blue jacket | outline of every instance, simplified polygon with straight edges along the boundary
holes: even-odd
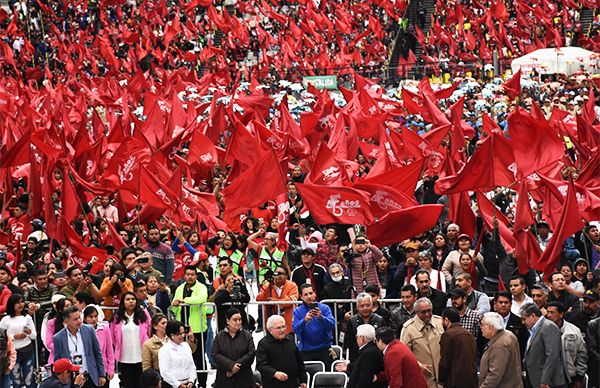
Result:
[[[300,351],[312,351],[326,349],[330,348],[332,344],[333,331],[336,323],[331,311],[327,305],[318,302],[318,307],[321,311],[322,319],[313,318],[310,322],[305,322],[304,318],[311,309],[304,303],[293,311],[293,317],[292,330],[297,335],[298,341],[298,347]]]
[[[94,328],[91,326],[85,324],[81,326],[81,332],[88,370],[87,371],[95,385],[99,387],[99,377],[104,377],[105,373],[104,362],[102,356],[102,352]],[[54,350],[54,359],[68,358],[73,362],[70,356],[68,341],[67,327],[65,327],[53,336]]]

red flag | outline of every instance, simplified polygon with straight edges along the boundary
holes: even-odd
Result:
[[[493,157],[493,135],[483,141],[479,147],[462,168],[456,175],[439,179],[435,184],[435,192],[441,195],[464,192],[481,188],[493,188],[494,184]]]
[[[20,139],[9,149],[4,151],[3,155],[0,158],[0,168],[11,167],[17,166],[28,163],[30,159],[29,152],[25,152],[30,149],[30,137],[31,133],[29,130],[26,134],[22,135]]]
[[[392,170],[383,174],[374,176],[368,175],[367,178],[361,180],[360,183],[369,183],[386,185],[395,189],[409,196],[413,196],[416,189],[417,182],[421,177],[421,173],[423,166],[423,160],[418,160],[406,165]],[[382,154],[380,158],[385,157]]]
[[[276,167],[278,162],[275,158],[273,152],[266,152],[261,158],[255,161],[252,167],[244,171],[227,187],[223,190],[223,194],[225,205],[225,213],[232,215],[237,215],[242,213],[267,201],[275,198],[280,194],[286,191],[286,187],[282,178],[280,170]]]
[[[479,213],[483,220],[487,230],[494,230],[494,216],[498,223],[498,229],[502,243],[506,251],[510,253],[514,250],[515,244],[513,233],[509,228],[509,222],[505,215],[493,204],[491,200],[486,197],[484,193],[477,191],[477,200]]]
[[[306,178],[307,183],[331,186],[340,185],[347,180],[346,174],[343,167],[337,161],[335,157],[336,155],[328,148],[326,143],[322,142],[317,153],[316,158],[309,173]]]
[[[538,262],[541,255],[541,251],[536,238],[530,230],[530,226],[534,223],[534,219],[531,210],[527,188],[527,184],[524,178],[519,185],[518,191],[518,198],[515,216],[515,222],[513,228],[513,235],[515,238],[515,249],[514,254],[517,260],[519,273],[526,274],[530,267],[530,262]]]
[[[436,225],[443,209],[444,205],[421,205],[391,212],[380,220],[368,226],[367,233],[369,239],[373,244],[381,246],[389,245],[415,236],[431,228]]]
[[[278,233],[277,248],[281,251],[288,251],[289,245],[286,240],[286,236],[288,229],[288,224],[290,213],[290,208],[287,193],[281,193],[277,198],[277,207]]]
[[[550,127],[547,122],[534,119],[530,114],[521,109],[517,109],[509,115],[508,120],[509,132],[511,139],[516,165],[516,169],[519,174],[518,178],[524,177],[562,158],[564,154],[563,145],[555,130]]]
[[[381,218],[390,212],[393,211],[418,205],[417,201],[414,198],[414,196],[409,196],[390,187],[378,184],[357,182],[352,187],[366,192],[371,195],[370,200],[371,209],[375,217]]]
[[[497,0],[497,2],[496,3],[492,3],[490,9],[491,15],[495,18],[503,21],[508,19],[509,15],[504,4],[504,0]]]
[[[575,188],[571,179],[570,181],[567,195],[561,215],[558,227],[554,232],[547,246],[538,262],[532,262],[532,268],[538,270],[543,271],[545,280],[548,280],[551,273],[556,270],[556,265],[562,257],[563,244],[566,238],[583,228],[583,224],[577,202]]]
[[[124,242],[122,238],[116,230],[112,222],[107,222],[109,221],[105,219],[108,230],[112,238],[112,244],[116,252],[120,252],[123,248],[127,248],[127,244]]]
[[[122,188],[120,187],[130,188],[130,191],[137,192],[138,188],[138,182],[136,178],[139,173],[140,166],[146,164],[150,159],[150,151],[147,146],[135,138],[129,137],[124,140],[109,161],[108,166],[100,180],[104,185],[116,188]]]
[[[520,78],[521,80],[521,68],[515,73],[513,75],[510,79],[504,83],[503,87],[505,91],[511,100],[513,100],[520,95],[521,91]],[[499,4],[503,1],[499,0]]]
[[[80,200],[78,195],[72,182],[67,170],[63,168],[63,181],[61,197],[62,207],[62,216],[67,222],[71,222],[77,218],[80,212]]]
[[[476,217],[470,205],[470,201],[468,193],[466,191],[448,195],[448,219],[453,222],[459,225],[461,232],[471,236],[475,236],[476,226]]]
[[[94,265],[91,272],[95,273],[102,268],[106,259],[106,252],[101,249],[87,246],[83,244],[80,237],[64,219],[61,227],[65,233],[66,244],[70,257],[79,268],[85,267],[94,255],[100,259]]]
[[[203,165],[211,166],[215,164],[218,160],[217,152],[211,140],[201,132],[201,131],[199,126],[194,132],[189,147],[188,159],[187,160],[190,165],[197,162]]]
[[[370,223],[373,219],[373,215],[370,208],[369,201],[369,194],[363,191],[347,187],[341,187],[321,186],[306,184],[297,184],[298,191],[303,199],[305,204],[313,217],[319,224],[329,224],[333,223],[350,224],[360,224],[365,225]]]

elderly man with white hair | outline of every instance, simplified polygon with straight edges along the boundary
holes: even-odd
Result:
[[[343,341],[343,349],[349,349],[349,362],[354,362],[358,359],[359,353],[359,347],[356,340],[357,328],[361,325],[366,324],[370,324],[376,329],[384,324],[383,318],[379,315],[373,312],[373,304],[372,297],[367,293],[363,292],[357,295],[357,307],[358,313],[350,317],[346,325]]]
[[[373,382],[375,376],[384,371],[383,353],[377,347],[374,341],[375,337],[375,328],[369,324],[363,324],[357,327],[356,334],[356,340],[359,347],[359,356],[356,362],[350,364],[346,363],[337,365],[337,371],[346,371],[350,376],[348,383],[348,388],[359,388],[363,387],[384,388],[388,387],[385,381],[377,382]]]
[[[266,322],[268,333],[259,341],[256,353],[256,369],[261,373],[262,383],[264,388],[301,388],[307,388],[307,378],[304,363],[301,355],[293,339],[286,335],[286,321],[281,315],[271,315]]]
[[[431,301],[427,297],[422,297],[415,302],[415,316],[404,323],[400,340],[412,351],[416,358],[427,382],[428,388],[437,388],[441,386],[437,383],[439,378],[439,364],[441,357],[440,341],[444,330],[441,317],[433,314],[433,306]]]
[[[481,331],[483,336],[489,340],[481,359],[480,368],[480,388],[523,388],[523,384],[521,376],[521,365],[519,341],[513,333],[504,329],[504,324],[502,316],[495,312],[488,312],[484,314],[481,324]]]

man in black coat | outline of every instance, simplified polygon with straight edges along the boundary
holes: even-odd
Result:
[[[443,292],[431,287],[431,281],[429,273],[425,269],[421,270],[418,270],[415,275],[415,279],[417,284],[418,292],[418,298],[426,297],[432,302],[434,315],[441,315],[443,311],[447,306],[448,296]]]
[[[521,359],[523,359],[525,353],[527,342],[529,338],[529,332],[522,322],[520,317],[512,313],[511,312],[512,296],[510,292],[506,291],[499,291],[493,301],[494,311],[501,315],[505,323],[505,329],[513,333],[517,337],[520,347]]]
[[[572,294],[568,291],[568,286],[566,282],[563,274],[559,272],[555,272],[550,276],[551,286],[551,291],[548,297],[548,303],[553,302],[560,302],[565,308],[567,314],[574,314],[581,310],[581,304],[579,299],[576,295]]]
[[[358,325],[356,337],[359,348],[359,356],[356,362],[348,364],[339,364],[336,371],[346,371],[350,376],[347,387],[350,388],[365,388],[369,387],[378,388],[386,388],[387,384],[385,381],[373,382],[374,376],[384,371],[384,367],[383,354],[377,347],[374,341],[375,335],[375,330],[373,326],[368,324]]]
[[[344,334],[343,347],[344,350],[349,349],[349,358],[350,362],[354,362],[358,359],[359,353],[359,348],[356,337],[358,326],[365,324],[370,324],[376,329],[385,325],[382,317],[372,311],[372,299],[370,295],[364,292],[357,295],[357,307],[358,313],[352,316],[347,322]]]
[[[271,315],[266,324],[268,332],[259,342],[256,353],[256,368],[261,374],[262,383],[264,388],[296,388],[299,386],[302,388],[307,388],[307,378],[306,371],[302,357],[293,339],[286,335],[286,324],[284,318],[278,315]]]

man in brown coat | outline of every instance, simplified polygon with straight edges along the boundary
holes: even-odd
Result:
[[[504,330],[503,319],[500,314],[493,312],[489,312],[484,314],[481,326],[482,335],[489,340],[481,359],[480,366],[480,388],[523,388],[519,342],[516,336],[508,330]]]
[[[471,333],[461,326],[460,321],[460,315],[457,309],[450,307],[444,310],[442,314],[442,323],[446,331],[442,334],[440,343],[441,349],[441,357],[439,365],[439,383],[443,384],[444,388],[471,388],[476,387],[478,383],[477,374],[477,361],[476,344],[475,339]]]

